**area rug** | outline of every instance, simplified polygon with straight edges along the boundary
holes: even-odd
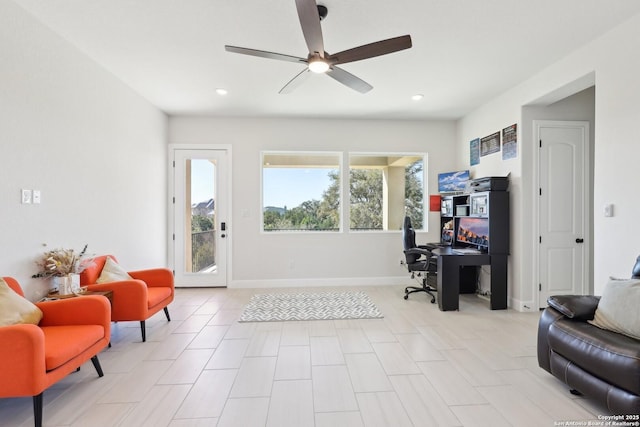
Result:
[[[346,291],[342,292],[285,293],[259,294],[253,296],[245,308],[238,322],[255,322],[278,321],[307,320],[355,319],[376,318],[384,317],[365,292],[356,292]]]

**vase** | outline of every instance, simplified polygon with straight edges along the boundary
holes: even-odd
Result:
[[[75,294],[76,294],[80,292],[80,275],[75,273],[71,273],[67,276],[70,277],[71,283],[71,292]]]
[[[54,288],[57,287],[59,295],[68,295],[73,294],[73,279],[71,275],[64,276],[60,276],[54,277]]]

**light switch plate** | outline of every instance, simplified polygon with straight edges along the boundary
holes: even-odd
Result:
[[[39,190],[33,190],[32,193],[32,202],[35,204],[40,204],[41,202],[41,191]]]
[[[613,204],[606,204],[604,207],[604,216],[607,217],[613,217],[614,213],[613,214],[614,209]]]
[[[32,192],[31,190],[23,189],[21,191],[21,203],[24,204],[31,204],[32,202]]]

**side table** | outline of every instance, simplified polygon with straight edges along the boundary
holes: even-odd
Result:
[[[60,295],[57,293],[50,293],[41,300],[43,301],[50,300],[54,300],[78,297],[89,295],[100,295],[105,296],[109,301],[111,305],[112,303],[113,295],[113,291],[110,290],[106,291],[87,291],[83,293],[79,294]]]

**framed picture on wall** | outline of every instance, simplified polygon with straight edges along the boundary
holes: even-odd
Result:
[[[470,165],[472,166],[476,165],[480,163],[480,140],[481,139],[477,138],[470,141]]]
[[[502,156],[503,160],[512,159],[517,157],[517,124],[514,124],[502,130]]]
[[[480,141],[480,156],[484,156],[495,153],[500,151],[500,133],[499,131],[484,137]]]

